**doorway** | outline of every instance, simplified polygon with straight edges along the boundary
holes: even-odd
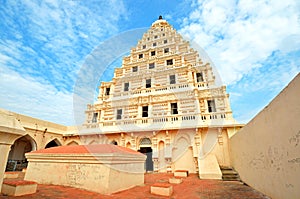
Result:
[[[140,147],[140,150],[137,150],[147,156],[146,160],[145,167],[146,172],[151,171],[153,171],[153,167],[152,154],[152,148],[150,147]]]

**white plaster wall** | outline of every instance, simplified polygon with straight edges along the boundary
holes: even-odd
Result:
[[[114,168],[120,167],[120,169],[111,169],[108,165],[104,164],[98,164],[86,162],[82,163],[74,163],[58,162],[49,160],[49,161],[34,162],[30,161],[26,172],[25,179],[26,180],[34,181],[41,184],[48,184],[61,185],[75,187],[84,189],[104,194],[108,194],[130,188],[134,186],[139,185],[144,183],[144,173],[134,173],[135,170],[143,170],[143,162],[139,163],[123,164],[113,164]],[[133,169],[132,173],[124,171],[125,170],[124,166],[131,168],[138,168],[134,170]]]
[[[230,148],[232,164],[239,174],[242,180],[249,185],[274,199],[296,199],[300,198],[300,75],[298,74],[296,78],[266,107],[253,119],[249,123],[230,139]]]

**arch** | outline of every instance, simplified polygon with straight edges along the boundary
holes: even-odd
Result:
[[[151,148],[152,143],[150,138],[144,137],[145,138],[141,138],[139,144],[139,146],[145,146],[143,147],[150,146]]]
[[[46,144],[45,148],[49,148],[53,147],[60,146],[62,145],[58,139],[56,138]]]
[[[163,142],[162,140],[158,142],[158,159],[159,169],[161,172],[165,170],[166,166],[167,166],[165,160],[165,145],[164,140]]]
[[[175,145],[173,149],[172,150],[172,158],[173,166],[174,170],[181,170],[179,169],[187,170],[191,173],[195,173],[197,171],[196,170],[193,157],[193,150],[191,146],[191,142],[188,135],[183,134],[179,136],[178,136],[175,141]]]
[[[174,145],[175,143],[175,146],[178,144],[180,139],[184,138],[190,146],[191,142],[190,136],[185,133],[180,133],[179,135],[177,134],[175,138]]]
[[[31,151],[33,151],[37,149],[37,146],[36,141],[29,135],[27,134],[17,139],[11,147],[11,149],[8,156],[8,160],[6,170],[9,171],[22,170],[22,169],[27,167],[27,160],[25,156],[25,154]]]
[[[110,143],[110,144],[117,145],[118,145],[118,142],[114,140],[113,139]]]
[[[76,141],[72,141],[67,144],[69,146],[79,145]]]
[[[137,150],[147,156],[145,164],[145,170],[148,171],[153,171],[153,167],[152,152],[153,151],[152,148],[152,143],[150,138],[144,137],[145,138],[141,138],[139,142],[139,150]]]
[[[98,144],[95,140],[93,140],[87,145],[91,145]]]
[[[127,148],[131,148],[131,144],[129,140],[126,144],[126,146]]]

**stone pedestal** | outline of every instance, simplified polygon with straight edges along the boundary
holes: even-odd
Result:
[[[166,196],[171,196],[173,192],[173,186],[169,184],[162,183],[159,183],[155,184],[151,186],[151,191],[150,189],[151,194]]]
[[[20,180],[18,181],[4,181],[3,183],[1,192],[6,195],[11,196],[19,196],[36,193],[37,185],[37,183],[30,181]]]

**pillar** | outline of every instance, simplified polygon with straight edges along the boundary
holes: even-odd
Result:
[[[15,118],[12,113],[8,112],[0,111],[0,153],[2,157],[0,160],[0,190],[1,190],[6,166],[11,145],[19,138],[25,135],[26,134],[25,130]]]

